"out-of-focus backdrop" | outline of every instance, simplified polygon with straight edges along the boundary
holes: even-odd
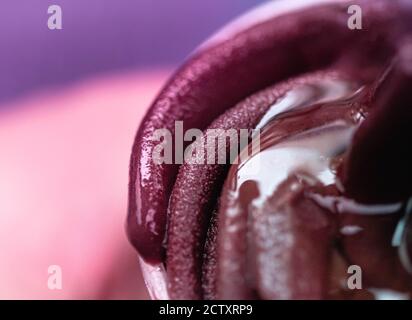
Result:
[[[216,0],[199,1],[187,0],[80,0],[1,0],[0,5],[0,100],[4,101],[45,87],[66,84],[86,77],[134,69],[150,70],[164,66],[176,66],[201,42],[213,32],[236,16],[263,0],[230,0],[226,1]],[[48,6],[57,4],[62,8],[63,18],[63,29],[52,31],[47,28]]]
[[[1,0],[0,5],[0,299],[74,299],[141,299],[147,296],[139,271],[136,255],[126,239],[123,226],[126,211],[127,175],[130,149],[136,129],[146,109],[172,70],[177,67],[194,48],[224,24],[264,0],[203,0]],[[57,4],[62,8],[62,30],[48,29],[48,7]]]

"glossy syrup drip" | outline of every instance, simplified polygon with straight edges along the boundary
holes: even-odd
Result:
[[[412,274],[411,253],[411,202],[408,208],[404,202],[377,204],[361,204],[347,197],[337,173],[340,166],[352,141],[353,134],[365,118],[370,106],[365,105],[365,100],[369,87],[357,87],[353,83],[336,80],[319,81],[311,85],[298,86],[290,91],[270,108],[257,127],[260,131],[260,149],[251,151],[252,143],[245,152],[252,155],[241,160],[238,165],[233,165],[226,181],[226,192],[235,204],[237,199],[251,212],[262,209],[269,200],[289,177],[293,176],[307,185],[306,196],[331,215],[338,225],[338,231],[335,236],[340,248],[333,248],[334,254],[340,255],[339,261],[345,260],[344,265],[348,265],[363,261],[360,253],[371,247],[371,255],[375,255],[371,265],[365,265],[367,282],[362,294],[354,292],[350,294],[344,287],[338,288],[347,274],[337,269],[342,269],[342,261],[339,267],[333,266],[329,269],[330,274],[339,273],[340,283],[330,290],[338,292],[338,297],[387,299],[388,298],[400,299],[409,298],[409,285],[404,286],[401,282]],[[391,277],[391,272],[402,273],[391,285],[391,281],[378,281],[376,260],[392,260],[384,265],[380,277]],[[234,231],[237,227],[236,216],[239,212],[237,205],[226,211],[226,223]],[[245,194],[256,193],[248,204],[244,204]],[[382,236],[375,230],[384,230]],[[253,188],[254,192],[249,192],[248,188]],[[256,219],[253,214],[248,219]],[[392,265],[401,266],[392,269]],[[255,276],[245,275],[250,279]]]
[[[257,204],[261,203],[276,190],[280,183],[286,179],[288,175],[296,171],[308,172],[327,185],[335,183],[336,173],[333,167],[333,161],[344,153],[357,126],[363,118],[363,105],[359,103],[365,91],[362,87],[357,87],[350,82],[328,79],[324,79],[310,85],[305,84],[297,87],[290,91],[281,99],[274,104],[262,118],[256,129],[260,131],[260,151],[242,150],[252,155],[238,165],[230,174],[236,172],[236,178],[232,180],[235,184],[233,192],[238,192],[241,186],[245,181],[254,180],[259,187],[260,195],[253,201]],[[245,159],[241,154],[240,158]],[[249,149],[253,147],[251,143]]]

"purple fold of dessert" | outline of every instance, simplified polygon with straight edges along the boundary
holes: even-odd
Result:
[[[357,29],[349,26],[351,0],[312,0],[308,1],[278,1],[268,4],[230,26],[199,48],[171,78],[156,98],[142,122],[136,136],[131,157],[127,230],[130,241],[138,251],[149,290],[154,298],[183,299],[379,299],[383,297],[403,299],[411,297],[412,289],[412,186],[412,155],[408,146],[412,139],[412,38],[412,2],[403,0],[360,0],[356,2],[362,24]],[[172,163],[159,163],[152,158],[160,142],[154,138],[158,129],[171,132]],[[174,138],[191,129],[201,130],[196,139],[180,142]],[[183,161],[176,151],[186,147],[196,161]],[[361,283],[350,286],[351,269],[361,273]],[[246,144],[232,138],[228,133],[240,136],[243,129],[247,131]],[[204,143],[220,139],[224,144],[211,145]],[[178,133],[176,123],[183,124]]]

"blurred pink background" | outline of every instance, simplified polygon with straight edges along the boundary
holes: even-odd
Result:
[[[256,0],[210,1],[176,0],[113,0],[107,1],[87,0],[63,0],[50,2],[45,0],[3,0],[0,5],[0,39],[2,46],[0,59],[0,299],[143,299],[148,298],[139,270],[136,254],[126,239],[124,225],[127,203],[128,164],[130,151],[135,132],[147,107],[171,72],[199,43],[229,20],[260,2]],[[63,13],[63,30],[48,30],[47,25],[47,7],[52,4],[61,5]],[[48,283],[50,265],[58,265],[62,272],[62,290],[49,290]]]

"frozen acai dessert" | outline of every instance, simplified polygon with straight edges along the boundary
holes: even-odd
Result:
[[[354,8],[351,1],[327,0],[306,1],[274,1],[255,10],[231,24],[201,46],[173,76],[156,98],[139,127],[131,157],[127,228],[129,239],[137,250],[149,293],[156,299],[379,299],[383,298],[410,299],[412,292],[412,154],[410,150],[412,139],[412,44],[412,0],[359,0]]]

